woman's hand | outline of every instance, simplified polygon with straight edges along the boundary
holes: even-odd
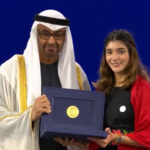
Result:
[[[107,146],[109,144],[116,139],[116,135],[115,134],[111,132],[110,128],[106,128],[105,130],[108,134],[106,138],[105,139],[92,137],[88,137],[89,140],[94,142],[98,144],[99,145],[101,146],[99,147],[103,147],[103,148]]]

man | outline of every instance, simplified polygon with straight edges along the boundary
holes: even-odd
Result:
[[[51,108],[50,103],[46,95],[42,95],[42,90],[44,86],[59,87],[63,88],[80,89],[81,86],[85,91],[90,89],[88,81],[85,74],[82,69],[75,61],[74,52],[71,34],[69,26],[69,22],[62,14],[57,11],[53,10],[46,10],[35,16],[35,21],[32,27],[29,40],[26,48],[23,55],[25,57],[15,55],[3,64],[1,65],[0,70],[0,90],[1,88],[0,97],[0,149],[7,150],[39,150],[39,120],[42,114],[51,112]],[[40,140],[41,150],[45,150],[45,148],[54,150],[58,150],[63,148],[61,145],[53,141],[48,142],[49,146],[44,147],[43,141]],[[78,75],[80,78],[80,82],[77,76],[77,69],[80,73]],[[22,63],[25,58],[25,64]]]

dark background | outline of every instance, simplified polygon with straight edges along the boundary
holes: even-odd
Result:
[[[140,57],[142,62],[149,68],[150,64],[149,58],[150,42],[150,0],[0,0],[0,50],[1,54],[0,60],[0,64],[9,59],[12,55],[17,54],[22,54],[26,46],[28,40],[31,27],[33,22],[33,18],[34,14],[42,11],[46,9],[55,9],[63,13],[69,19],[71,23],[70,25],[72,33],[74,44],[76,59],[84,69],[88,77],[90,82],[96,81],[98,77],[97,73],[102,52],[103,46],[103,41],[107,34],[109,32],[115,29],[127,29],[134,35]]]

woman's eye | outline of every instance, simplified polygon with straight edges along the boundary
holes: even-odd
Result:
[[[106,51],[107,56],[108,55],[112,54],[112,52],[110,51]]]
[[[123,54],[124,52],[124,50],[119,50],[118,52],[119,54]]]

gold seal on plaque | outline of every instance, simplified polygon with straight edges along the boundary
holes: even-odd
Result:
[[[68,117],[70,118],[74,118],[78,117],[79,113],[79,111],[78,107],[71,105],[73,106],[69,106],[66,111]]]

